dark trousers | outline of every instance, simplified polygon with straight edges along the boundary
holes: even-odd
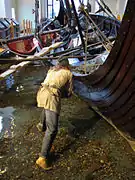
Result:
[[[43,108],[40,118],[40,122],[38,124],[40,127],[40,131],[45,132],[46,130],[46,118],[45,109]]]
[[[55,138],[58,131],[58,121],[59,115],[55,112],[49,110],[45,110],[45,108],[42,113],[44,114],[42,114],[42,118],[44,117],[43,123],[44,122],[46,126],[45,136],[44,134],[44,136],[41,150],[41,154],[39,154],[43,157],[47,158],[51,148],[53,142]]]

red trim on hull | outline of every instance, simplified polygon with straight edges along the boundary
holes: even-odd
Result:
[[[34,54],[35,50],[36,50],[36,46],[33,42],[33,40],[34,36],[32,37],[26,37],[28,38],[24,37],[26,38],[23,37],[18,39],[11,40],[13,41],[8,41],[7,44],[8,48],[12,51],[16,53],[18,53],[24,55],[29,55]]]
[[[40,35],[40,39],[42,43],[42,44],[44,47],[49,46],[52,44],[52,40],[56,38],[56,33],[54,32],[55,33],[41,34]]]

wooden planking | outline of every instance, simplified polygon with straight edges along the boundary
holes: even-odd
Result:
[[[129,0],[121,26],[119,32],[119,34],[113,48],[106,61],[98,70],[91,75],[84,77],[79,78],[88,89],[87,96],[83,98],[92,104],[91,105],[97,108],[97,112],[104,117],[110,120],[107,122],[112,122],[115,127],[119,130],[129,135],[133,138],[135,138],[135,49],[134,51],[135,43],[135,33],[134,29],[135,25],[135,0]]]
[[[127,37],[127,35],[129,31],[130,26],[135,13],[134,8],[135,10],[135,5],[133,5],[133,2],[129,0],[127,8],[125,12],[125,14],[120,28],[118,33],[118,37],[117,37],[114,45],[111,52],[108,57],[109,61],[106,61],[103,66],[102,66],[94,73],[89,77],[88,78],[90,84],[93,85],[93,89],[96,84],[97,84],[97,87],[100,81],[105,78],[105,77],[113,67],[115,63],[115,62],[119,56],[119,53],[121,53],[121,49],[123,46],[124,42]]]

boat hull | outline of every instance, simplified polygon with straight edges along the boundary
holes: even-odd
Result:
[[[127,6],[121,26],[118,32],[118,36],[117,37],[114,45],[107,59],[103,65],[99,67],[99,69],[90,75],[83,77],[75,77],[77,81],[76,91],[79,95],[89,103],[91,107],[112,125],[130,144],[134,151],[135,149],[135,81],[134,79],[135,75],[134,71],[135,67],[135,55],[134,51],[135,43],[135,33],[134,29],[135,23],[135,1],[129,0]]]
[[[33,41],[34,37],[34,35],[28,35],[30,36],[25,36],[17,38],[7,41],[7,45],[10,50],[11,51],[15,53],[16,54],[23,55],[21,56],[28,55],[32,55],[34,54],[36,50],[36,46]]]

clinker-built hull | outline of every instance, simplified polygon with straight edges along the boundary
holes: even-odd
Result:
[[[96,71],[90,75],[83,77],[77,77],[77,93],[89,103],[93,109],[109,122],[112,126],[116,128],[120,133],[122,135],[126,138],[135,151],[135,49],[134,51],[135,43],[135,29],[134,31],[135,23],[135,0],[128,0],[127,6],[122,23],[120,28],[114,45],[107,59],[103,65]]]

